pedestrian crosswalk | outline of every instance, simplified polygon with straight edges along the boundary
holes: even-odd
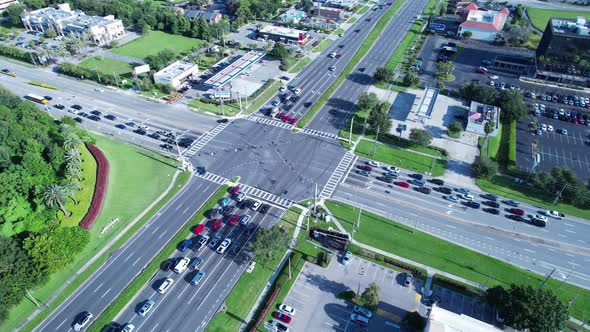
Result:
[[[246,117],[246,119],[252,121],[257,122],[282,128],[287,129],[292,129],[293,125],[283,122],[268,118],[255,116],[253,115],[249,115],[251,116]]]
[[[199,177],[204,179],[221,185],[227,183],[228,181],[228,179],[217,175],[212,173],[206,172],[208,173],[202,174],[194,173],[195,176]]]
[[[312,129],[306,128],[304,128],[301,132],[301,133],[309,135],[321,137],[326,138],[334,139],[338,139],[338,135],[331,133],[324,132]]]
[[[222,123],[218,125],[210,131],[202,135],[188,148],[181,153],[186,158],[190,158],[194,155],[204,146],[222,131],[232,122],[225,122],[227,123]]]
[[[320,197],[330,198],[332,194],[338,185],[340,181],[345,181],[346,177],[350,171],[350,165],[354,163],[358,157],[350,152],[347,151],[330,177],[328,181],[320,193]]]
[[[292,206],[295,202],[285,198],[280,197],[276,195],[260,189],[246,185],[240,184],[240,191],[246,193],[247,195],[262,199],[279,206],[287,209]]]

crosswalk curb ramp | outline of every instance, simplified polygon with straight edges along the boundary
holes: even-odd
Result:
[[[350,165],[355,163],[357,156],[348,151],[347,151],[330,177],[330,178],[320,193],[320,197],[330,198],[332,194],[340,182],[344,180],[348,174],[350,167]]]
[[[196,154],[199,150],[215,137],[228,126],[231,122],[223,123],[218,125],[210,131],[203,135],[185,151],[181,154],[186,158],[189,158]]]

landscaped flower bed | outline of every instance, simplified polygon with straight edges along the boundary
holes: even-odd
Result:
[[[107,187],[109,166],[108,161],[100,149],[91,144],[85,144],[97,163],[97,171],[96,184],[90,207],[88,211],[82,220],[79,225],[88,230],[93,226],[102,208]]]

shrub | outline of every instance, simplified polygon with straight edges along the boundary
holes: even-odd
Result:
[[[83,228],[89,230],[95,222],[101,210],[104,200],[108,182],[108,176],[109,166],[108,161],[100,149],[91,144],[85,144],[97,163],[97,173],[96,184],[90,207],[88,211],[82,220],[79,225]]]

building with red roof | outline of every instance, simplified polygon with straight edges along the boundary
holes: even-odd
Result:
[[[463,21],[460,25],[458,31],[460,35],[467,31],[471,31],[471,38],[473,39],[490,41],[494,40],[498,33],[501,32],[509,14],[509,11],[506,7],[499,11],[485,10],[480,10],[475,3],[471,3],[463,8]]]

